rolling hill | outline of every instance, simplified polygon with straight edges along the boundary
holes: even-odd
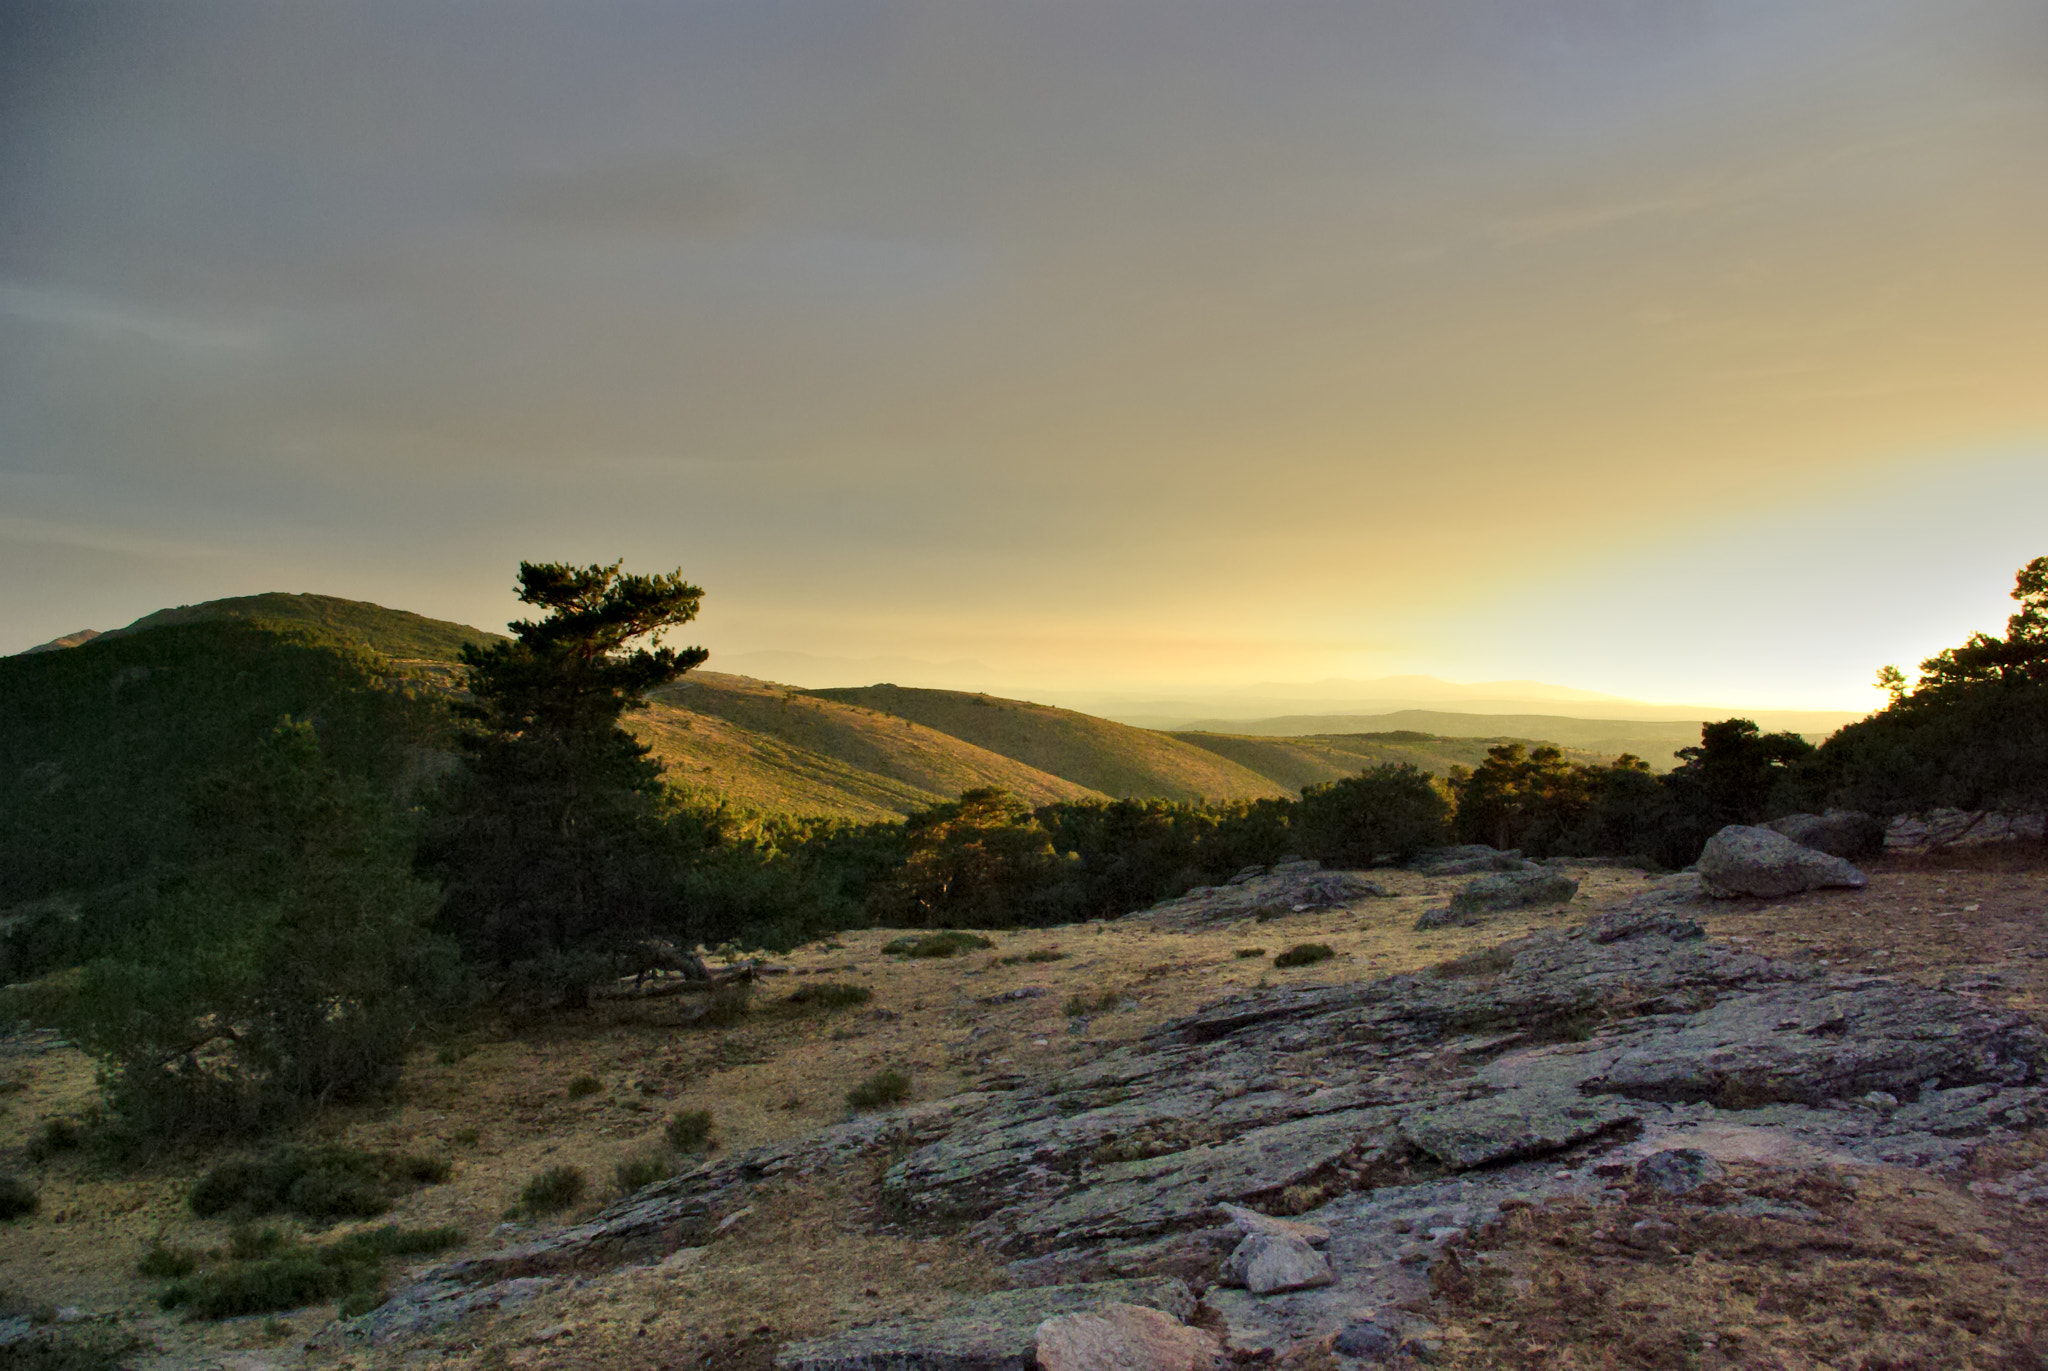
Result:
[[[1167,732],[1122,723],[1063,708],[975,693],[882,685],[807,690],[701,669],[652,695],[649,707],[626,718],[682,789],[765,812],[865,820],[890,820],[978,787],[1004,787],[1032,804],[1105,797],[1227,801],[1280,797],[1387,762],[1408,762],[1438,774],[1482,761],[1488,745],[1505,739],[1554,741],[1580,761],[1632,750],[1667,768],[1672,750],[1697,741],[1697,723],[1590,720],[1560,715],[1490,715],[1413,710],[1381,715],[1291,716]],[[453,663],[463,645],[498,640],[481,629],[321,594],[268,593],[162,610],[106,633],[82,632],[9,660],[7,703],[63,693],[59,682],[95,676],[102,660],[147,676],[163,653],[188,663],[191,649],[178,635],[206,627],[249,630],[233,641],[251,644],[309,634],[324,650],[366,646],[387,658],[386,672],[450,687],[460,681]],[[172,721],[153,714],[150,727],[172,729]],[[201,722],[196,736],[219,736]]]
[[[670,781],[692,791],[713,791],[763,811],[863,819],[890,819],[955,797],[965,789],[994,786],[1010,790],[1034,805],[1069,799],[1102,798],[1096,791],[916,722],[740,676],[699,670],[652,694],[650,708],[627,716],[628,725],[668,768]]]
[[[1234,800],[1280,797],[1287,787],[1219,753],[1168,734],[1133,727],[1055,707],[960,692],[878,685],[803,692],[815,699],[836,702],[920,724],[1098,793],[1120,797]]]

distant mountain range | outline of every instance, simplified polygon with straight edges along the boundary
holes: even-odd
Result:
[[[701,669],[660,691],[629,722],[683,788],[764,811],[866,819],[893,818],[981,786],[1006,787],[1032,803],[1095,797],[1243,800],[1282,796],[1386,762],[1410,762],[1440,775],[1452,765],[1475,765],[1496,741],[1553,742],[1581,760],[1634,752],[1664,770],[1676,749],[1697,742],[1700,723],[1730,711],[1687,711],[1526,680],[1459,685],[1424,676],[1252,687],[1172,701],[1092,697],[1123,705],[1117,718],[981,693],[885,684],[807,688]],[[499,637],[471,627],[333,596],[271,593],[163,610],[107,634],[82,631],[30,651],[82,650],[163,627],[223,620],[303,628],[338,644],[368,647],[414,667],[452,662],[462,646]],[[1759,710],[1750,714],[1761,726],[1822,735],[1857,715]],[[1281,705],[1264,718],[1235,711]]]

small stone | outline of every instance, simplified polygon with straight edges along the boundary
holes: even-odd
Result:
[[[1334,1284],[1335,1275],[1327,1259],[1300,1237],[1254,1233],[1246,1236],[1224,1262],[1224,1276],[1230,1282],[1241,1285],[1256,1296]]]
[[[1661,1151],[1643,1159],[1636,1167],[1636,1178],[1667,1194],[1684,1194],[1718,1178],[1724,1173],[1721,1165],[1707,1153],[1694,1148],[1679,1148]]]
[[[1888,1092],[1880,1090],[1872,1090],[1861,1097],[1863,1103],[1873,1108],[1888,1111],[1897,1109],[1900,1103],[1896,1096]]]
[[[1036,1362],[1041,1371],[1208,1371],[1215,1363],[1219,1345],[1209,1333],[1187,1326],[1163,1311],[1136,1305],[1109,1303],[1094,1311],[1055,1316],[1038,1325],[1035,1338]]]
[[[1369,1319],[1362,1319],[1348,1324],[1337,1335],[1332,1344],[1332,1349],[1342,1355],[1375,1361],[1383,1361],[1393,1356],[1399,1350],[1400,1341],[1394,1332]]]

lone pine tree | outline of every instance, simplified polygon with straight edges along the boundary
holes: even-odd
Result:
[[[645,706],[646,691],[678,678],[707,659],[703,648],[672,649],[659,644],[662,632],[695,619],[703,591],[675,574],[633,575],[609,566],[521,562],[516,586],[519,599],[544,611],[538,619],[512,623],[512,640],[463,650],[471,698],[459,711],[477,727],[464,741],[465,765],[453,782],[425,851],[426,862],[445,882],[443,921],[474,963],[509,974],[516,994],[580,1002],[622,949],[675,915],[679,888],[662,835],[663,804],[659,765],[619,722],[624,711]]]

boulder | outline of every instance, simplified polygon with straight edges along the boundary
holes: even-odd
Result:
[[[1717,898],[1755,897],[1779,897],[1824,887],[1862,888],[1867,882],[1863,872],[1845,860],[1802,845],[1769,828],[1730,824],[1708,840],[1696,865],[1706,893]]]
[[[1764,826],[1801,845],[1835,857],[1852,860],[1880,855],[1885,848],[1887,825],[1883,820],[1859,811],[1833,809],[1822,815],[1803,813],[1788,815],[1771,821]]]
[[[1676,1148],[1657,1152],[1643,1159],[1636,1166],[1636,1178],[1666,1194],[1686,1194],[1723,1175],[1723,1167],[1706,1152],[1693,1148]]]
[[[1425,911],[1416,925],[1419,930],[1448,926],[1468,926],[1477,924],[1482,913],[1543,904],[1566,903],[1576,896],[1579,886],[1577,880],[1552,870],[1537,867],[1529,871],[1497,872],[1476,877],[1454,895],[1446,907]]]
[[[1189,1327],[1165,1312],[1138,1305],[1111,1302],[1094,1311],[1059,1315],[1040,1323],[1036,1333],[1036,1363],[1040,1371],[1208,1371],[1217,1364],[1218,1344],[1209,1333]]]
[[[1249,1233],[1224,1262],[1223,1277],[1226,1284],[1240,1285],[1255,1295],[1267,1295],[1333,1284],[1336,1278],[1328,1260],[1301,1237],[1289,1234]]]
[[[1369,1318],[1349,1322],[1335,1337],[1331,1349],[1342,1355],[1370,1361],[1384,1361],[1393,1357],[1401,1346],[1401,1339],[1395,1331]]]

